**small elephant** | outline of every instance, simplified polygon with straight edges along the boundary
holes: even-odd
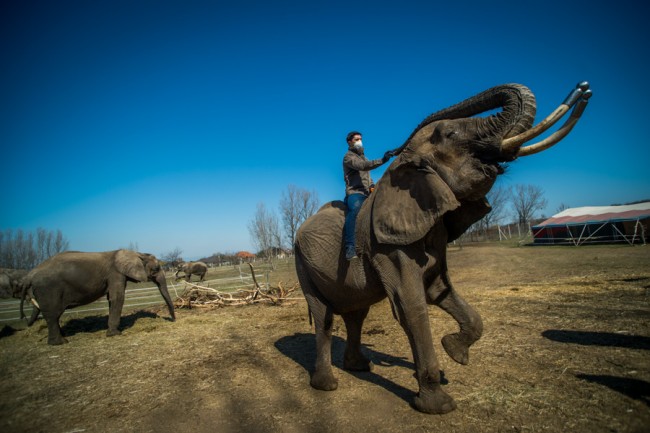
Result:
[[[208,267],[205,263],[200,261],[194,262],[187,262],[179,264],[175,276],[177,280],[181,278],[177,275],[181,272],[185,272],[185,280],[189,282],[191,280],[191,276],[195,275],[199,276],[201,282],[204,281],[204,278],[208,271]]]
[[[167,305],[172,321],[175,320],[174,307],[168,291],[165,276],[156,257],[150,254],[136,252],[122,249],[108,252],[66,252],[60,253],[43,262],[26,276],[23,285],[20,308],[22,319],[24,298],[29,294],[34,304],[34,310],[28,324],[31,327],[41,311],[48,325],[48,344],[55,345],[62,344],[68,341],[62,336],[59,320],[65,310],[90,303],[106,295],[109,301],[109,311],[107,337],[121,334],[118,328],[125,297],[126,282],[141,282],[149,280],[156,284]]]
[[[586,83],[580,83],[563,104],[536,126],[532,127],[536,109],[535,97],[527,87],[517,84],[498,86],[429,116],[416,128],[401,148],[394,150],[399,156],[388,168],[361,209],[356,224],[357,254],[359,259],[347,261],[342,243],[346,208],[342,202],[328,203],[302,224],[297,233],[295,245],[297,275],[315,324],[317,355],[311,386],[321,390],[335,390],[338,383],[331,368],[331,350],[333,314],[342,315],[347,331],[347,345],[344,355],[344,369],[368,371],[372,364],[360,351],[362,325],[371,305],[388,297],[395,315],[408,338],[414,359],[419,391],[413,402],[416,409],[426,413],[444,414],[456,408],[455,402],[441,387],[440,369],[434,350],[427,305],[436,305],[458,321],[459,331],[442,337],[442,346],[454,361],[466,365],[469,360],[469,347],[481,337],[483,326],[480,315],[464,300],[451,283],[447,268],[446,247],[491,210],[485,196],[504,169],[501,164],[548,148],[566,136],[581,115],[591,94]],[[567,122],[556,132],[538,143],[522,147],[523,143],[537,136],[567,113],[571,106],[576,106]],[[503,108],[496,114],[485,117],[474,116],[496,108]]]
[[[22,285],[22,281],[29,271],[20,269],[2,269],[0,272],[0,298],[20,298]]]

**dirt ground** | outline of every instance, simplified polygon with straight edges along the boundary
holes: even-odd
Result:
[[[456,365],[441,348],[440,338],[458,327],[449,316],[434,307],[429,308],[433,334],[446,383],[443,388],[456,399],[458,410],[444,416],[426,415],[412,409],[409,403],[417,389],[408,342],[385,300],[372,308],[364,328],[365,352],[376,365],[371,373],[350,373],[342,370],[345,330],[341,318],[336,318],[333,357],[340,388],[332,392],[317,391],[308,386],[315,355],[315,343],[304,300],[280,306],[261,305],[200,310],[177,310],[177,322],[168,321],[164,309],[126,312],[122,319],[122,336],[106,338],[106,316],[66,317],[64,329],[70,344],[48,347],[44,320],[25,330],[3,329],[0,341],[0,432],[386,432],[646,432],[650,430],[650,246],[547,247],[507,247],[493,246],[450,248],[450,273],[456,287],[482,315],[485,327],[483,338],[472,347],[469,366]]]

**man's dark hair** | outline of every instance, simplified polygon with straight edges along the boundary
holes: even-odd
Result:
[[[360,132],[356,131],[352,131],[348,133],[346,139],[347,142],[351,141],[354,136],[357,135],[363,135]]]

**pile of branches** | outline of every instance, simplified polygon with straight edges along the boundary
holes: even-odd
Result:
[[[175,299],[174,304],[175,308],[214,308],[228,306],[236,306],[263,303],[274,305],[282,305],[290,301],[304,300],[304,297],[292,296],[299,287],[297,283],[288,288],[283,287],[282,282],[279,282],[277,287],[273,287],[263,288],[258,284],[253,267],[249,263],[254,284],[254,288],[250,289],[240,289],[236,291],[230,292],[221,291],[217,289],[203,286],[185,281],[185,289],[179,297]]]

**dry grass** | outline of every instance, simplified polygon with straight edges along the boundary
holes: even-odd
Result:
[[[432,330],[446,381],[445,390],[457,399],[458,410],[442,417],[416,413],[408,404],[416,388],[411,357],[406,338],[385,301],[372,308],[364,328],[365,350],[375,364],[374,372],[352,374],[341,369],[345,332],[342,320],[335,320],[334,362],[340,383],[337,392],[320,392],[308,385],[316,347],[303,302],[282,306],[253,305],[202,311],[179,310],[177,323],[168,322],[164,310],[127,313],[122,322],[123,336],[106,339],[106,316],[68,317],[64,329],[71,343],[55,347],[46,345],[47,332],[42,320],[30,328],[0,338],[0,432],[135,431],[139,432],[216,431],[304,432],[429,431],[474,432],[643,432],[650,426],[650,250],[646,247],[521,247],[482,246],[450,249],[450,273],[457,288],[482,315],[485,326],[484,336],[472,349],[469,367],[456,364],[440,349],[439,337],[456,329],[455,323],[441,311],[431,307]],[[272,281],[296,282],[290,269],[271,275]]]

